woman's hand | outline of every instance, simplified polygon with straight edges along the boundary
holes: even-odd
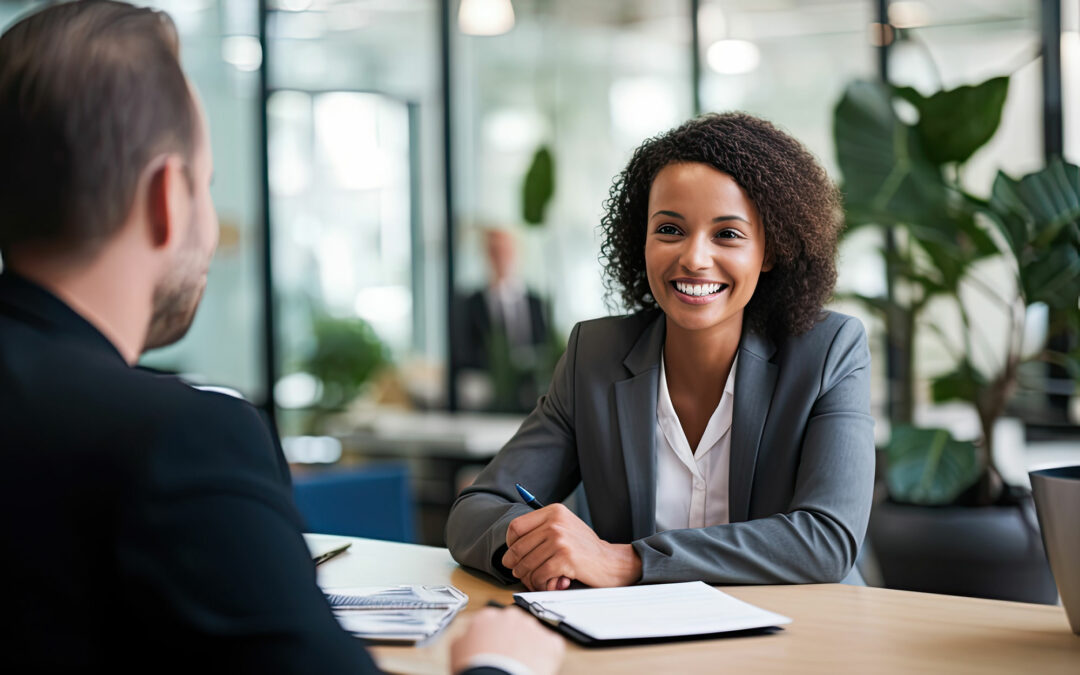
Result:
[[[562,590],[570,584],[559,579],[577,580],[591,587],[627,586],[635,583],[641,578],[641,560],[630,544],[611,544],[599,538],[594,531],[562,504],[554,504],[514,519],[507,530],[508,549],[501,562],[531,590]]]

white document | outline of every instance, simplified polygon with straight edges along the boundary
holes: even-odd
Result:
[[[693,582],[612,588],[520,593],[513,596],[539,618],[554,624],[564,624],[596,640],[641,639],[696,635],[772,627],[790,623],[790,618],[745,603],[702,582]]]

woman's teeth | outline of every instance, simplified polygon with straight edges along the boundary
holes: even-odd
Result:
[[[714,294],[727,287],[727,284],[715,283],[689,283],[677,281],[674,284],[675,288],[682,293],[693,296],[704,296]]]

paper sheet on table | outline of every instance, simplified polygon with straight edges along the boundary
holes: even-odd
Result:
[[[563,623],[597,640],[640,639],[696,635],[771,627],[790,623],[791,619],[741,601],[702,582],[649,585],[617,588],[521,593],[514,596],[526,603],[530,611],[542,619],[557,623]]]

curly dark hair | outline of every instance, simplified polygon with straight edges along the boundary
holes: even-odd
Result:
[[[762,274],[744,315],[749,326],[775,337],[804,333],[812,327],[835,287],[837,243],[843,223],[839,192],[814,156],[796,140],[767,121],[743,113],[706,114],[665,133],[647,140],[635,151],[627,167],[614,180],[600,226],[603,238],[600,260],[605,270],[606,299],[619,296],[630,312],[658,307],[647,282],[645,255],[647,208],[651,184],[660,170],[672,163],[703,163],[729,175],[744,190],[759,212],[766,239],[766,251],[774,264],[771,270]]]

